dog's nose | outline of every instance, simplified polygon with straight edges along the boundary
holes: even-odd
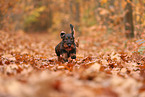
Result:
[[[69,48],[71,45],[72,44],[68,44]]]

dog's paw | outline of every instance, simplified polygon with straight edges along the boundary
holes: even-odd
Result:
[[[76,59],[76,56],[71,56],[72,59]]]

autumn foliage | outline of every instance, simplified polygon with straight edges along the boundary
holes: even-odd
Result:
[[[144,13],[145,7],[143,6],[145,2],[141,0],[133,0],[133,3],[129,0],[68,0],[66,3],[66,0],[12,0],[0,0],[0,97],[145,97],[145,28]],[[55,46],[61,41],[60,34],[62,30],[68,33],[70,32],[69,24],[73,23],[75,30],[75,39],[79,45],[77,48],[76,59],[68,59],[68,62],[59,62],[55,53]],[[131,4],[133,9],[134,37],[130,38],[126,37],[125,26],[123,20],[126,13],[125,8],[128,2]]]

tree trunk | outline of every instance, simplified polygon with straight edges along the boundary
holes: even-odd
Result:
[[[49,17],[48,29],[52,27],[53,21],[52,22],[53,18],[53,14],[52,9],[50,6],[51,5],[53,1],[51,0],[49,0],[48,9],[49,7],[48,17],[49,15],[48,19]]]
[[[73,6],[73,0],[70,0],[69,4],[70,10],[70,20],[72,23],[73,18],[74,19]]]
[[[0,29],[2,29],[2,21],[3,17],[2,12],[0,9]]]
[[[129,1],[131,2],[129,2],[126,0],[127,3],[125,9],[126,13],[124,18],[125,26],[125,33],[127,38],[133,38],[134,36],[134,29],[133,20],[132,9],[132,5],[131,4],[132,0]]]
[[[76,30],[78,33],[78,35],[81,35],[81,32],[79,31],[80,23],[80,4],[78,0],[76,0],[75,4],[76,14],[75,18],[76,24]]]
[[[102,18],[100,14],[100,11],[98,9],[101,7],[100,0],[95,0],[95,6],[96,4],[95,9],[95,13],[96,23],[97,25],[101,25],[100,22],[96,22],[102,20]]]
[[[45,16],[45,22],[43,21],[44,22],[43,29],[45,28],[46,30],[51,28],[53,24],[53,13],[52,6],[51,6],[53,2],[53,0],[43,0],[43,2],[42,6],[46,6],[47,11],[46,9],[42,14],[46,15]]]

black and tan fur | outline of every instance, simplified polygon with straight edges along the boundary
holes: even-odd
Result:
[[[72,24],[70,24],[71,32],[72,33],[66,34],[63,30],[60,34],[60,36],[62,40],[55,48],[55,51],[58,57],[58,60],[61,61],[62,59],[63,62],[67,62],[69,57],[73,58],[71,59],[76,59],[76,46],[75,42],[74,38],[75,40],[74,35],[74,29]]]

